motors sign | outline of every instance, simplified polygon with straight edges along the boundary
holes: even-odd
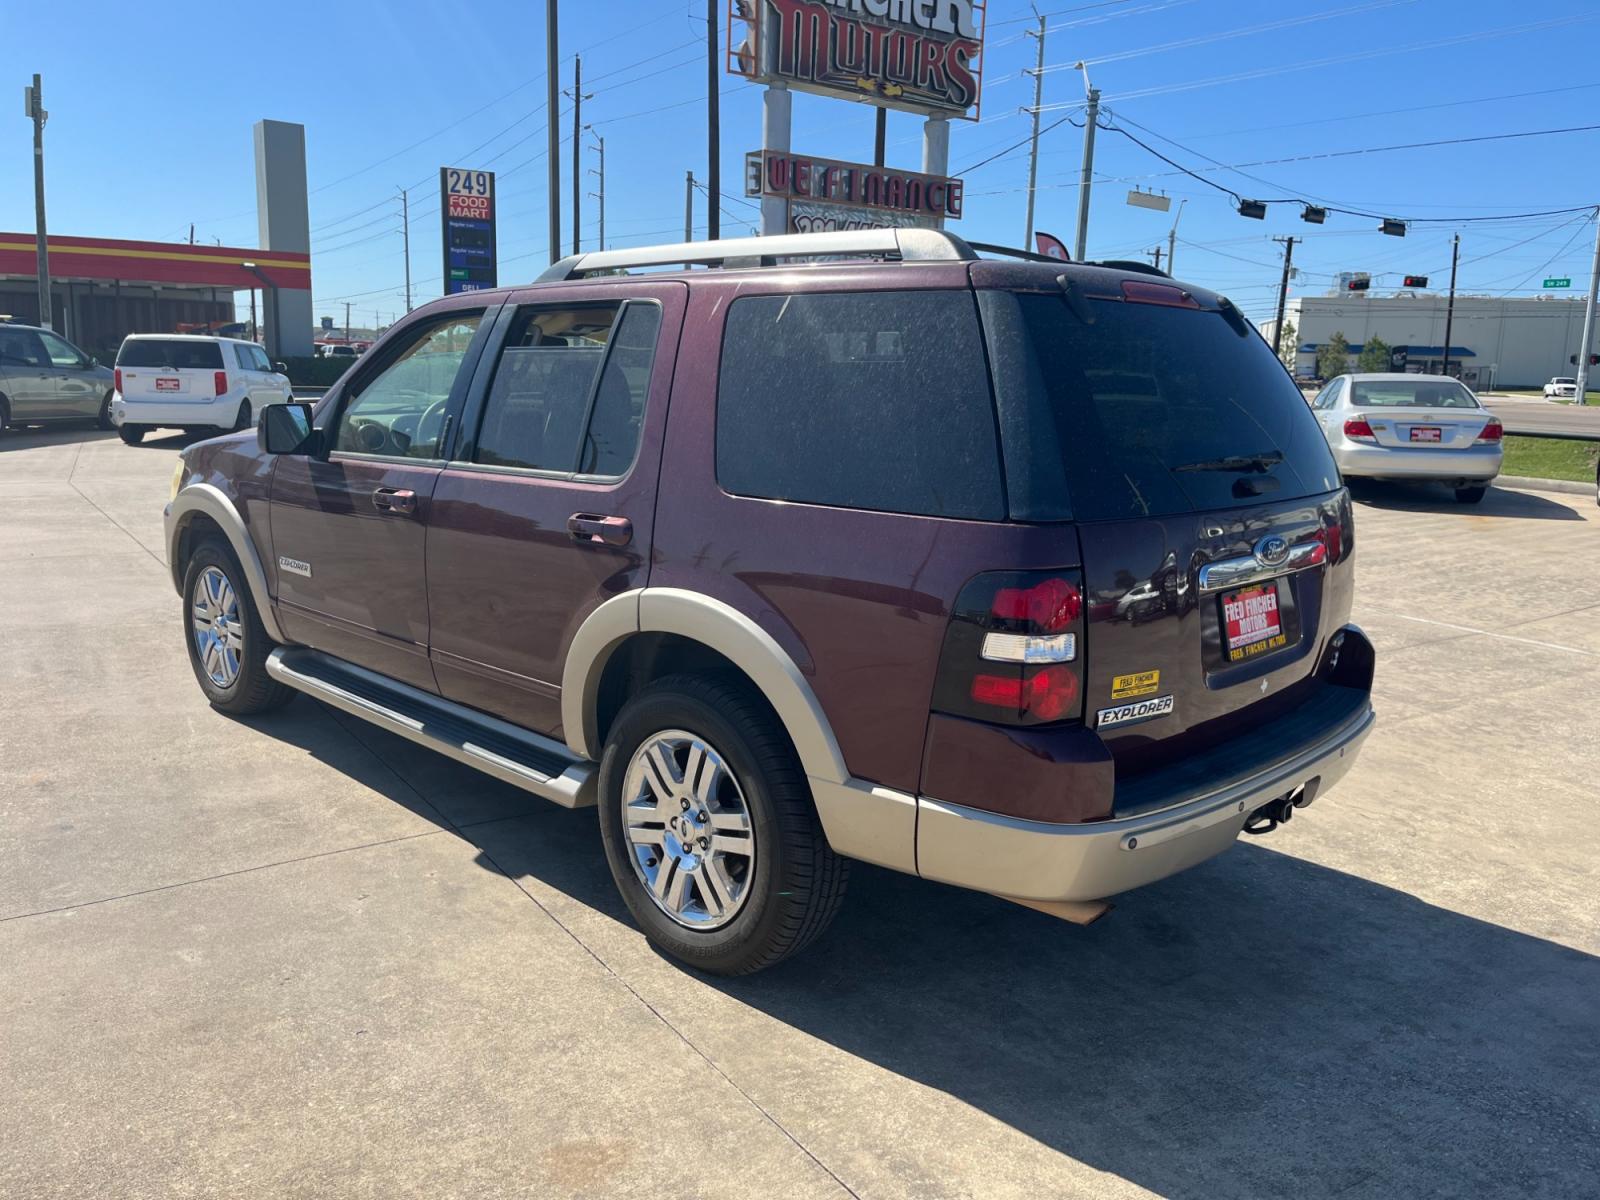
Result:
[[[497,284],[497,237],[495,217],[495,176],[493,172],[453,168],[440,168],[443,259],[443,274],[446,295],[495,288]]]
[[[785,84],[794,88],[919,113],[976,118],[981,88],[981,61],[987,5],[981,0],[730,0],[729,71],[759,82]]]
[[[939,227],[943,220],[962,216],[964,186],[962,180],[763,149],[746,155],[746,195],[781,198],[789,203],[791,229],[796,232],[888,226]]]

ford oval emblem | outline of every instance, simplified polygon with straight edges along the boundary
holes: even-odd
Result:
[[[1254,549],[1254,556],[1263,566],[1272,567],[1283,565],[1289,557],[1290,549],[1288,542],[1280,535],[1269,535],[1258,542]]]

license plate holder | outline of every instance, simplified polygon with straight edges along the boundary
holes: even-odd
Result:
[[[1437,444],[1442,442],[1442,426],[1411,426],[1409,435],[1409,439],[1412,443]]]
[[[1278,580],[1225,592],[1221,598],[1221,627],[1224,653],[1230,663],[1237,664],[1286,647],[1289,640],[1284,625]]]
[[[155,387],[158,392],[178,392],[181,387],[181,379],[174,377],[157,377],[155,381]]]

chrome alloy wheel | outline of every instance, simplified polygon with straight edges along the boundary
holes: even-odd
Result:
[[[243,621],[234,588],[223,572],[215,566],[209,566],[197,578],[192,599],[192,623],[195,645],[202,668],[213,683],[222,689],[231,686],[238,677],[244,639]]]
[[[718,929],[733,920],[747,899],[755,873],[757,847],[749,809],[738,782],[720,754],[702,738],[678,729],[650,735],[639,747],[630,762],[623,783],[623,819],[630,863],[657,907],[678,924],[696,930]]]

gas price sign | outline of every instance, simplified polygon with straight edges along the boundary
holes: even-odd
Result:
[[[446,295],[495,288],[497,284],[497,242],[495,216],[495,176],[493,172],[446,167],[440,170],[444,289]]]

